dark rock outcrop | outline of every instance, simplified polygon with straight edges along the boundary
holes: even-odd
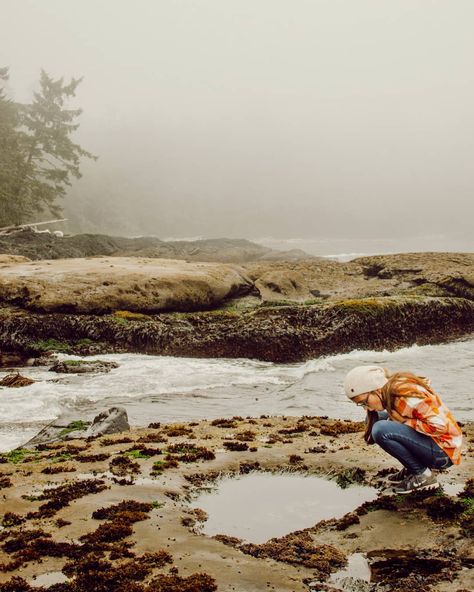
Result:
[[[49,370],[53,372],[70,374],[75,373],[107,373],[114,369],[120,367],[117,363],[112,361],[92,360],[64,360],[66,361],[56,362]]]
[[[54,340],[74,352],[75,344],[87,339],[101,345],[102,353],[126,351],[168,355],[199,357],[246,357],[277,362],[294,362],[351,350],[357,348],[382,350],[415,344],[437,343],[473,333],[474,325],[474,302],[459,298],[407,297],[381,298],[345,300],[316,305],[261,307],[245,311],[214,311],[194,313],[171,313],[154,315],[132,322],[118,323],[113,315],[102,316],[59,314],[41,314],[9,309],[0,309],[0,349],[15,351],[38,352],[45,340]]]

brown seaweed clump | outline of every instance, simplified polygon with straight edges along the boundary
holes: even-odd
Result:
[[[14,571],[26,563],[39,560],[42,556],[59,557],[73,557],[77,555],[79,547],[77,545],[69,543],[59,543],[52,540],[50,534],[38,529],[39,530],[25,530],[10,534],[2,546],[3,551],[13,556],[9,563],[0,566],[1,571]]]
[[[330,423],[326,423],[320,427],[320,432],[322,435],[337,436],[341,434],[354,433],[360,432],[364,430],[364,423],[360,422],[346,421],[334,420]]]
[[[436,556],[432,549],[418,551],[398,549],[386,549],[369,552],[368,556],[370,563],[372,581],[383,586],[388,584],[392,592],[406,592],[406,590],[426,590],[439,581],[452,580],[453,574],[462,567],[451,557]],[[420,589],[420,579],[424,587]]]
[[[57,474],[67,472],[75,472],[76,468],[70,465],[62,464],[57,464],[57,465],[45,467],[46,468],[42,469],[41,473],[46,474]]]
[[[256,435],[257,435],[255,431],[251,430],[244,430],[235,434],[235,439],[242,442],[248,442],[255,441]]]
[[[243,540],[237,537],[235,537],[228,535],[222,534],[218,534],[211,537],[227,546],[233,547],[234,548],[238,548],[243,542]]]
[[[74,459],[82,463],[97,462],[106,460],[110,458],[110,454],[106,453],[99,453],[97,454],[83,455],[79,455]]]
[[[6,512],[3,517],[1,524],[4,527],[9,527],[18,525],[24,522],[25,520],[23,517],[17,514],[10,512]]]
[[[247,474],[253,471],[255,471],[259,470],[261,465],[258,461],[254,461],[252,462],[241,462],[239,466],[239,473],[242,474]]]
[[[134,475],[140,473],[140,466],[138,462],[134,462],[129,458],[125,456],[116,456],[109,464],[109,468],[111,473],[117,476],[122,477],[129,475]]]
[[[16,388],[21,387],[28,386],[34,383],[35,381],[27,377],[20,375],[20,373],[13,373],[5,376],[0,382],[0,386],[9,387],[14,387]]]
[[[13,484],[12,483],[9,477],[5,475],[0,475],[0,489],[12,487]]]
[[[245,442],[231,441],[224,441],[223,445],[227,450],[232,451],[247,451],[249,448],[247,443]]]
[[[78,499],[87,495],[97,493],[108,488],[103,480],[95,479],[85,479],[87,480],[76,481],[72,483],[62,485],[58,487],[45,490],[38,498],[40,500],[50,500],[45,504],[41,505],[37,512],[31,512],[27,514],[27,519],[36,518],[41,518],[53,516],[57,512],[64,507],[69,505],[73,500]]]
[[[325,576],[335,569],[342,567],[346,564],[346,556],[336,548],[329,545],[315,545],[309,531],[297,531],[280,538],[274,538],[262,544],[244,544],[238,548],[245,553],[258,558],[264,557],[268,557],[278,561],[288,563],[294,565],[302,565],[309,568],[317,570],[321,576]]]
[[[167,564],[172,563],[172,556],[166,551],[162,550],[154,553],[146,553],[142,556],[133,558],[121,563],[118,567],[109,561],[99,558],[94,554],[90,554],[68,563],[63,567],[63,572],[70,577],[75,576],[67,590],[73,592],[146,592],[148,588],[140,583],[151,573],[154,568],[160,568]]]
[[[298,422],[295,426],[278,430],[278,433],[284,435],[290,435],[299,434],[307,431],[311,428],[310,427],[307,423]]]
[[[152,443],[164,443],[168,441],[168,438],[164,436],[159,433],[152,433],[140,437],[137,441],[139,443],[145,443],[143,444]]]
[[[113,520],[118,516],[125,514],[129,516],[132,514],[137,515],[144,515],[138,520],[132,520],[135,521],[144,520],[149,516],[145,515],[153,509],[153,505],[150,503],[140,502],[133,500],[123,500],[122,502],[105,508],[101,508],[93,512],[92,517],[98,520]]]
[[[133,530],[130,524],[127,520],[116,519],[116,520],[102,524],[94,531],[81,536],[79,540],[84,543],[94,547],[98,546],[102,543],[108,543],[118,541],[130,536],[133,532]]]
[[[168,575],[164,574],[160,574],[154,578],[146,589],[146,592],[214,592],[218,589],[214,578],[204,573],[197,573],[187,577],[183,577],[173,574]]]
[[[182,424],[170,424],[172,425],[167,425],[162,428],[162,430],[167,436],[172,437],[186,436],[191,438],[195,436],[194,435],[192,428]]]
[[[45,589],[42,587],[31,587],[22,577],[15,576],[5,583],[0,583],[0,592],[43,592]]]
[[[227,429],[237,427],[236,419],[232,418],[228,419],[229,418],[219,418],[212,421],[211,422],[211,426],[213,426],[221,428],[225,428]]]
[[[191,443],[185,442],[179,444],[175,444],[168,446],[167,451],[172,457],[166,456],[168,460],[174,456],[175,456],[176,460],[188,463],[191,462],[195,462],[199,460],[215,460],[215,454],[207,448],[202,446],[197,446]]]
[[[206,573],[197,573],[187,577],[181,577],[175,574],[160,574],[154,577],[148,586],[142,583],[155,567],[162,567],[173,560],[166,551],[160,551],[156,553],[147,553],[142,556],[120,564],[119,570],[111,562],[88,556],[79,561],[67,564],[63,570],[65,574],[76,577],[67,583],[50,586],[47,590],[57,592],[214,592],[218,589],[215,580]],[[31,587],[22,577],[13,577],[10,581],[0,585],[0,592],[47,592],[44,587]]]

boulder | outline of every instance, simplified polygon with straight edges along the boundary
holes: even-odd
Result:
[[[119,367],[118,363],[110,361],[94,360],[67,360],[63,361],[57,362],[48,370],[53,372],[69,374],[76,373],[107,373],[114,369]]]
[[[114,258],[100,257],[5,264],[0,271],[0,303],[12,303],[23,308],[45,312],[71,312],[100,314],[122,310],[143,312],[148,314],[168,310],[188,311],[208,309],[217,306],[226,299],[254,292],[253,282],[244,275],[244,271],[237,266],[214,263],[191,263],[175,260],[115,257]]]
[[[121,407],[112,407],[107,410],[97,415],[94,419],[92,424],[87,431],[87,436],[99,436],[101,435],[117,433],[130,430],[130,426],[128,420],[128,416],[125,408]]]
[[[63,415],[44,427],[41,431],[25,444],[21,448],[33,449],[39,445],[64,440],[93,437],[99,436],[105,434],[111,434],[130,430],[126,409],[122,407],[112,407],[107,410],[99,414],[93,419],[92,423],[70,415]]]

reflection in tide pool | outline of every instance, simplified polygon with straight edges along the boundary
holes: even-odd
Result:
[[[256,473],[243,476],[223,478],[212,490],[201,493],[197,499],[192,502],[191,507],[203,509],[209,516],[202,528],[202,532],[208,535],[223,534],[237,537],[253,543],[262,543],[274,537],[279,537],[294,531],[312,526],[321,520],[341,517],[365,502],[374,500],[377,496],[377,492],[374,488],[356,485],[342,490],[335,482],[320,477],[291,474]]]

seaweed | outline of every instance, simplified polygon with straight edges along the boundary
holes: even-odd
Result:
[[[111,473],[117,476],[121,477],[140,473],[140,467],[139,463],[132,461],[128,457],[124,456],[116,456],[109,464],[109,468]]]
[[[307,424],[298,422],[296,425],[290,428],[286,428],[278,430],[278,433],[284,435],[289,435],[301,433],[308,431],[311,427]]]
[[[27,377],[22,376],[19,372],[7,375],[0,381],[0,386],[7,387],[12,387],[16,388],[21,387],[28,386],[34,383],[35,381]]]
[[[55,466],[49,466],[42,469],[41,473],[46,474],[55,474],[67,472],[75,472],[76,468],[72,466],[63,464],[59,464]]]
[[[168,441],[168,438],[158,433],[151,433],[153,434],[148,434],[141,437],[136,441],[139,443],[164,443]]]
[[[171,457],[166,457],[166,460],[162,461],[162,460],[155,461],[152,466],[151,475],[161,474],[164,470],[171,468],[175,468],[179,466],[178,462],[175,458]]]
[[[36,499],[41,500],[50,500],[45,504],[41,505],[37,512],[31,512],[27,514],[27,518],[41,518],[53,516],[57,512],[64,507],[69,505],[71,501],[90,494],[98,493],[108,488],[103,480],[95,479],[86,479],[46,490]]]
[[[106,453],[97,453],[99,454],[82,455],[78,455],[75,460],[76,460],[82,463],[89,463],[98,462],[106,460],[110,458],[110,454]]]
[[[133,533],[133,529],[128,521],[121,521],[122,515],[119,515],[116,520],[102,524],[94,531],[81,536],[79,540],[84,543],[89,545],[96,546],[101,543],[113,542],[118,541],[129,536]]]
[[[250,442],[255,440],[256,434],[257,433],[252,430],[244,430],[244,431],[236,433],[234,437],[235,437],[236,440],[246,442]]]
[[[160,574],[154,578],[146,589],[146,592],[214,592],[218,589],[214,578],[204,573],[197,573],[187,577],[183,577],[173,574],[170,575]]]
[[[122,502],[105,508],[101,508],[93,512],[92,516],[94,519],[101,520],[105,519],[109,520],[113,519],[118,515],[125,513],[123,512],[132,513],[140,513],[145,514],[149,512],[154,508],[152,503],[139,502],[135,500],[123,500]]]
[[[4,475],[0,475],[0,489],[8,488],[13,486],[13,485],[10,478],[8,476]]]
[[[244,462],[240,463],[239,468],[239,473],[242,474],[247,474],[260,468],[260,464],[257,460],[253,462]]]
[[[227,450],[232,451],[247,451],[249,447],[248,447],[247,443],[243,442],[231,441],[226,441],[222,444]]]
[[[210,450],[205,447],[195,445],[186,441],[185,443],[176,444],[168,446],[167,450],[169,454],[166,459],[170,460],[174,457],[169,455],[175,455],[177,460],[188,463],[191,462],[195,462],[198,460],[215,460],[215,454]]]
[[[162,430],[167,436],[172,437],[177,437],[181,436],[194,437],[194,434],[192,429],[182,424],[173,424],[162,427]]]
[[[212,421],[211,421],[210,425],[213,426],[221,428],[225,428],[227,429],[237,427],[237,422],[232,418],[230,419],[226,418],[219,418]]]
[[[19,515],[12,512],[6,512],[3,517],[1,523],[2,527],[9,527],[18,525],[24,522],[25,520],[26,519]]]
[[[274,538],[260,545],[251,543],[242,545],[238,548],[245,553],[258,558],[266,557],[271,558],[277,561],[288,563],[294,565],[301,565],[316,570],[323,575],[327,575],[335,569],[346,565],[346,556],[336,548],[329,545],[315,545],[309,532],[305,531],[298,531],[279,538]]]
[[[336,481],[343,490],[353,483],[364,483],[366,471],[358,467],[347,469],[336,476]]]

